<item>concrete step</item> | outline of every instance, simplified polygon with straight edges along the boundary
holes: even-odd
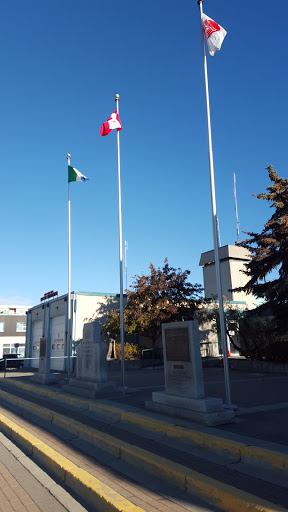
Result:
[[[68,383],[62,384],[61,389],[65,392],[77,396],[94,399],[95,398],[101,398],[113,396],[120,396],[121,394],[115,387],[112,382],[103,383],[99,383],[84,381],[74,378],[70,378]]]
[[[242,474],[244,464],[239,459],[239,451],[236,460],[230,460],[231,449],[226,459],[223,453],[220,461],[213,451],[209,452],[210,460],[209,465],[206,458],[194,452],[191,445],[187,451],[187,444],[183,445],[181,441],[186,429],[182,427],[177,427],[180,439],[178,443],[173,443],[170,435],[163,443],[159,442],[159,433],[150,431],[150,435],[143,436],[136,432],[129,431],[121,421],[116,423],[110,409],[110,420],[106,417],[106,423],[89,417],[89,410],[87,415],[73,412],[54,403],[54,407],[45,408],[36,403],[37,399],[33,401],[24,400],[18,387],[18,397],[1,391],[1,400],[5,400],[8,405],[25,409],[27,414],[40,418],[47,424],[67,432],[84,447],[91,452],[91,447],[96,447],[107,455],[129,467],[132,474],[136,471],[142,471],[169,485],[177,485],[179,489],[195,493],[202,497],[203,492],[208,503],[216,503],[222,510],[237,511],[249,506],[249,510],[282,510],[288,503],[288,494],[279,485],[263,482],[265,475],[256,476],[252,474],[249,478]],[[273,498],[273,506],[263,502],[262,496]],[[131,416],[131,411],[124,410],[124,414]],[[168,423],[167,428],[173,431],[173,425]],[[234,458],[239,447],[234,448]],[[236,482],[236,488],[228,484]],[[109,412],[109,403],[105,410]],[[146,415],[140,415],[144,421]],[[157,419],[150,417],[150,422]],[[268,505],[275,508],[268,509]],[[149,419],[147,415],[146,419],[149,424]],[[263,509],[257,508],[259,504]],[[237,505],[231,505],[231,501]],[[138,425],[140,420],[138,416]]]
[[[74,386],[71,386],[70,384],[66,384],[62,386],[62,390],[67,393],[87,398],[94,398],[95,396],[95,391],[90,389],[85,389]]]
[[[220,512],[219,508],[214,504],[209,505],[195,493],[191,492],[187,493],[177,486],[170,483],[166,484],[153,477],[148,476],[140,469],[133,467],[133,471],[128,463],[99,448],[88,443],[83,439],[76,438],[72,433],[67,433],[57,426],[49,425],[46,418],[39,419],[30,414],[24,418],[9,410],[4,411],[0,405],[0,429],[9,438],[28,456],[65,489],[69,491],[72,496],[84,504],[88,512],[158,512],[162,511],[173,512]],[[68,508],[68,512],[74,512],[73,508]]]
[[[183,451],[194,454],[212,462],[216,460],[218,464],[234,464],[234,469],[258,477],[260,471],[263,480],[288,488],[288,450],[285,446],[261,441],[223,431],[216,428],[201,426],[184,420],[166,417],[123,404],[118,404],[109,400],[86,400],[57,391],[49,386],[36,386],[30,383],[9,379],[0,382],[7,389],[18,389],[32,397],[40,397],[52,404],[59,404],[69,410],[78,411],[103,423],[114,424],[119,429],[148,438],[156,439],[163,444],[167,444]]]

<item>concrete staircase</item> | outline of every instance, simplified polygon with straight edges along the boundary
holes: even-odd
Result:
[[[37,386],[24,379],[11,379],[0,380],[0,430],[65,487],[91,511],[121,511],[134,512],[144,510],[148,512],[166,511],[171,512],[224,510],[230,512],[246,511],[281,512],[288,508],[288,455],[285,447],[271,443],[269,448],[259,441],[253,445],[250,438],[229,434],[215,428],[196,425],[183,420],[175,420],[107,399],[95,400],[80,398],[48,386]]]

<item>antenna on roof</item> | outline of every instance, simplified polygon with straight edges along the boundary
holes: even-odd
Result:
[[[234,172],[234,190],[235,208],[236,217],[237,227],[237,240],[239,243],[239,234],[240,222],[238,216],[237,198],[236,191],[236,175]]]

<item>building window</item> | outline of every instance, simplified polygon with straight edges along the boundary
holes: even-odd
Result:
[[[16,327],[16,332],[26,332],[26,323],[22,322],[17,322]]]
[[[4,332],[4,322],[0,322],[0,332]]]
[[[20,345],[18,351],[18,352],[23,358],[25,355],[25,345]]]
[[[25,353],[25,344],[18,344],[13,343],[9,344],[3,344],[3,355],[6,354],[17,354],[17,353],[24,357]]]

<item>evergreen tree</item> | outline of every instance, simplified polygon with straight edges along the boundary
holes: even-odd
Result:
[[[276,321],[276,327],[281,331],[287,331],[288,325],[288,179],[280,178],[272,165],[267,168],[271,182],[271,185],[267,187],[267,193],[262,193],[255,196],[259,199],[265,200],[271,203],[270,207],[274,209],[274,213],[265,225],[261,233],[245,232],[251,237],[238,244],[250,251],[252,255],[251,261],[246,265],[247,269],[246,273],[250,278],[246,285],[238,290],[250,292],[266,301],[262,309],[270,310]],[[266,278],[273,270],[277,270],[277,276],[271,280],[266,280]]]

